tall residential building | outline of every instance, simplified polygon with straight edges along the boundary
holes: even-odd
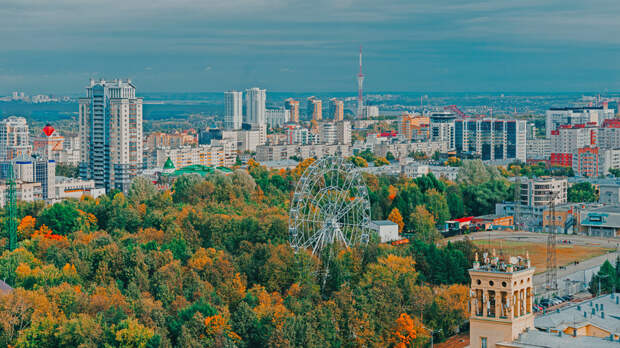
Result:
[[[286,109],[290,111],[290,122],[299,123],[299,101],[293,99],[293,98],[290,98],[286,99],[284,104]]]
[[[243,110],[242,91],[226,91],[225,94],[225,112],[224,125],[226,129],[230,129],[235,130],[241,129],[243,120],[243,115],[242,117]]]
[[[552,131],[550,136],[552,153],[574,153],[578,149],[587,146],[595,146],[597,143],[597,138],[598,128],[594,125],[589,125],[580,124],[576,125],[562,125],[558,127],[558,129]]]
[[[455,121],[455,148],[458,153],[474,154],[480,156],[482,160],[515,160],[526,161],[526,121],[522,120],[477,119],[460,119]]]
[[[312,96],[307,99],[307,105],[306,109],[307,117],[312,120],[319,121],[323,120],[322,119],[322,101],[319,99],[313,96]]]
[[[246,95],[245,99],[246,103],[246,117],[245,122],[251,125],[253,129],[257,129],[258,126],[266,124],[265,108],[266,98],[266,90],[254,87],[250,89],[246,89]]]
[[[135,87],[130,80],[125,81],[119,80],[108,81],[102,80],[96,81],[91,79],[90,84],[86,89],[86,98],[79,98],[79,129],[81,157],[80,162],[80,176],[84,179],[93,179],[97,187],[107,190],[118,189],[125,192],[129,189],[132,179],[143,166],[142,98],[135,97]]]
[[[546,111],[546,135],[547,137],[551,136],[551,132],[557,130],[560,126],[565,125],[592,124],[598,125],[603,123],[606,119],[614,119],[614,110],[606,107],[584,107],[578,108],[568,107],[566,108],[552,108]]]
[[[351,144],[351,135],[352,131],[351,126],[351,122],[349,121],[341,121],[336,123],[337,127],[337,140],[339,144],[347,145]]]
[[[320,136],[319,138],[321,143],[326,144],[335,144],[337,141],[337,129],[336,124],[335,124],[331,122],[322,122],[320,128]]]
[[[29,137],[29,129],[25,118],[21,117],[12,116],[0,121],[0,160],[11,160],[23,154],[25,155],[29,155],[31,151],[31,147]]]
[[[329,109],[330,114],[333,119],[334,122],[338,122],[343,120],[344,116],[344,103],[343,101],[336,98],[331,98],[329,101]]]
[[[588,147],[576,150],[578,151],[572,155],[572,167],[576,176],[593,177],[607,176],[610,169],[620,169],[620,149],[604,149],[597,147]]]

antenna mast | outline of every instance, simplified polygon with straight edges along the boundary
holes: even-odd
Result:
[[[550,190],[549,195],[550,199],[549,206],[550,210],[548,219],[552,221],[548,223],[549,234],[547,240],[547,255],[546,286],[547,290],[558,290],[557,275],[558,271],[557,266],[557,236],[556,238],[557,231],[556,220],[555,197],[557,196]]]
[[[13,166],[11,161],[8,166],[7,189],[6,203],[7,205],[6,209],[7,217],[6,226],[9,236],[9,243],[8,247],[10,251],[16,250],[17,244],[17,234],[16,211],[16,186],[14,178]]]
[[[364,76],[362,70],[362,46],[360,46],[359,55],[359,72],[357,76],[358,86],[358,105],[357,116],[358,118],[362,118],[363,114],[363,86]]]

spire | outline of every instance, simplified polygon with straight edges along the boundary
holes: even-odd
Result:
[[[175,169],[175,167],[173,163],[170,158],[171,157],[168,157],[163,167],[163,169]]]

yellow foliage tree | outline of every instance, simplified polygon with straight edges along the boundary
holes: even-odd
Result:
[[[404,227],[404,223],[403,218],[398,208],[393,208],[389,215],[388,216],[388,220],[389,220],[397,224],[399,233],[402,233]]]
[[[394,344],[394,347],[401,348],[413,347],[413,340],[415,340],[417,336],[414,321],[408,314],[402,313],[396,321],[396,324],[392,335],[390,341],[390,343]]]

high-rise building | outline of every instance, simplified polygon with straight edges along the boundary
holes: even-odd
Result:
[[[79,129],[81,154],[80,163],[80,176],[84,179],[93,179],[97,188],[103,188],[107,191],[115,189],[127,192],[132,179],[143,166],[142,98],[135,97],[135,87],[130,80],[125,81],[119,80],[108,81],[102,80],[96,81],[91,79],[90,85],[86,88],[87,96],[79,99]]]
[[[314,120],[317,121],[321,121],[322,119],[322,101],[319,99],[313,96],[312,96],[307,99],[307,103],[306,112],[308,119]]]
[[[455,148],[458,154],[471,154],[480,156],[482,160],[515,160],[526,161],[526,120],[520,120],[478,119],[460,119],[455,121]]]
[[[320,132],[320,138],[321,143],[326,144],[335,144],[337,141],[337,128],[335,124],[331,122],[323,122],[325,123],[321,123]]]
[[[271,128],[276,128],[281,127],[290,120],[290,110],[283,108],[277,109],[266,109],[265,113],[266,115],[266,119],[267,125]]]
[[[589,125],[579,124],[577,125],[562,125],[558,127],[558,129],[551,131],[549,138],[551,141],[551,149],[553,153],[573,153],[577,151],[577,149],[587,146],[595,146],[597,143],[597,139],[598,127],[595,125]]]
[[[32,149],[29,138],[29,129],[25,118],[21,117],[10,116],[0,122],[0,160],[11,160],[22,154],[29,155]]]
[[[351,144],[351,122],[349,121],[341,121],[336,123],[337,127],[337,142],[340,144],[347,145]]]
[[[258,126],[266,124],[265,110],[266,96],[266,90],[254,87],[250,89],[246,89],[246,98],[245,96],[246,104],[246,118],[245,122],[251,125],[253,129],[257,129]]]
[[[299,101],[293,99],[293,98],[289,98],[285,100],[285,109],[289,110],[290,112],[290,122],[299,123]]]
[[[334,122],[338,122],[343,120],[344,116],[344,103],[343,101],[336,98],[331,98],[329,101],[329,109],[330,114],[333,119]]]
[[[569,107],[565,108],[552,108],[546,111],[546,136],[551,137],[551,132],[557,130],[560,126],[567,125],[591,124],[598,125],[603,123],[607,119],[614,119],[614,110],[606,107],[584,107],[578,108]]]
[[[235,130],[241,129],[243,120],[243,115],[242,117],[243,110],[242,91],[226,91],[225,94],[225,114],[224,125],[226,129],[230,129]]]

